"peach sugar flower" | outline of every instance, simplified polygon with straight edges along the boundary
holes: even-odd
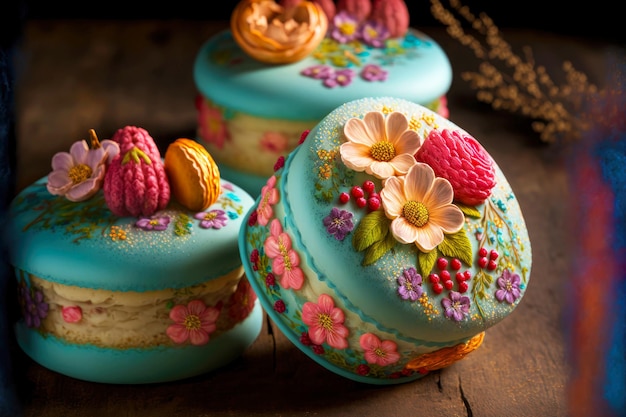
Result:
[[[382,366],[390,365],[396,362],[400,359],[400,355],[397,351],[397,344],[394,342],[389,340],[381,341],[378,337],[371,333],[366,333],[361,336],[359,341],[360,345],[364,350],[364,356],[367,362],[371,364],[376,364]]]
[[[69,152],[58,152],[53,156],[51,164],[53,170],[48,175],[47,190],[54,195],[61,195],[74,202],[84,201],[92,197],[101,187],[104,180],[106,169],[106,163],[119,153],[119,146],[115,141],[107,140],[98,143],[97,138],[91,142],[95,145],[90,148],[86,140],[77,141],[72,144]]]
[[[302,287],[304,280],[304,275],[299,266],[300,261],[299,256],[291,247],[291,239],[289,235],[283,231],[280,222],[275,218],[270,225],[270,236],[265,240],[264,247],[267,256],[272,259],[272,267],[274,274],[281,276],[280,284],[284,289],[292,288],[297,291]]]
[[[385,117],[381,112],[368,112],[363,119],[353,118],[347,121],[344,128],[344,133],[347,140],[340,147],[341,159],[347,167],[359,172],[363,171],[380,179],[406,174],[410,167],[416,163],[414,156],[421,144],[421,139],[415,131],[409,129],[408,119],[401,113],[394,112]]]
[[[217,330],[216,322],[220,314],[220,310],[214,307],[208,307],[200,300],[192,300],[186,306],[182,305],[176,305],[170,312],[169,316],[175,323],[169,326],[166,331],[167,335],[177,344],[181,344],[188,340],[194,345],[198,346],[208,343],[210,334]]]
[[[430,252],[444,240],[444,233],[454,233],[460,230],[464,223],[464,214],[453,202],[453,190],[448,180],[436,177],[433,170],[429,165],[422,163],[416,163],[409,170],[405,177],[389,177],[380,193],[386,216],[392,220],[390,230],[396,239],[405,244],[414,242],[422,252]]]
[[[325,342],[330,346],[339,349],[344,349],[348,347],[347,337],[350,331],[343,324],[345,319],[343,311],[335,306],[332,298],[326,294],[321,294],[318,298],[318,303],[307,302],[303,305],[302,312],[302,321],[309,326],[308,334],[311,341],[316,344],[320,345]]]

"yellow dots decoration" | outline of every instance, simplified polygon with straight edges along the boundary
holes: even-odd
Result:
[[[439,312],[430,301],[426,293],[422,293],[422,294],[418,300],[418,301],[422,306],[424,308],[424,312],[430,320],[433,316],[435,316],[439,314]]]
[[[409,121],[409,129],[416,131],[420,130],[422,126],[422,125],[421,121],[412,116]]]
[[[120,240],[124,241],[127,237],[126,231],[125,231],[118,226],[112,226],[109,235],[112,241],[116,241]]]
[[[385,105],[384,104],[382,109],[383,110],[381,110],[383,114],[387,115],[393,112],[393,109]]]

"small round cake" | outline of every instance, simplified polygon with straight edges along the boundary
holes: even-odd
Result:
[[[271,319],[296,346],[321,365],[338,374],[357,381],[374,384],[393,384],[414,380],[431,371],[451,365],[480,346],[486,330],[514,312],[526,291],[531,271],[531,245],[517,198],[495,161],[472,135],[426,107],[397,98],[384,97],[355,100],[338,107],[305,135],[302,143],[284,159],[280,158],[241,228],[240,249],[247,276]]]
[[[231,28],[214,35],[200,49],[192,70],[198,93],[196,104],[198,115],[197,140],[206,146],[217,162],[224,177],[235,182],[255,197],[272,172],[272,164],[280,155],[290,152],[297,144],[303,130],[310,129],[335,108],[346,102],[365,97],[392,96],[406,99],[428,107],[447,117],[446,94],[452,82],[452,70],[447,55],[437,43],[423,32],[408,27],[409,18],[406,6],[403,1],[340,1],[335,7],[332,1],[322,3],[334,9],[321,11],[318,2],[300,1],[242,0],[232,14]],[[299,49],[309,47],[311,52],[304,53]],[[285,62],[278,61],[284,54]],[[316,36],[321,30],[325,36]]]
[[[151,137],[144,129],[128,126],[117,131],[111,140],[98,141],[93,132],[91,141],[76,141],[69,152],[58,152],[53,159],[51,173],[22,190],[10,204],[6,241],[18,283],[18,299],[22,314],[15,327],[17,341],[26,354],[46,368],[78,379],[107,383],[132,384],[171,381],[198,375],[222,366],[237,358],[258,337],[262,324],[262,309],[244,274],[239,254],[237,239],[244,215],[253,204],[253,198],[238,186],[219,177],[207,151],[194,140],[182,138],[172,142],[163,160]],[[189,201],[171,198],[171,194],[195,197]],[[185,178],[170,184],[169,178]],[[190,189],[179,194],[179,187]]]

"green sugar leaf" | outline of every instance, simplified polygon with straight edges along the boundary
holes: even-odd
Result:
[[[422,277],[428,276],[432,270],[436,262],[438,256],[438,252],[436,248],[429,252],[424,252],[418,251],[418,262]]]
[[[469,206],[461,203],[455,203],[457,206],[466,216],[476,218],[480,218],[482,217],[480,211],[473,206]]]
[[[355,230],[352,241],[353,246],[356,251],[362,251],[366,249],[376,242],[382,241],[385,238],[389,231],[389,226],[391,221],[387,218],[382,210],[377,210],[365,215]]]
[[[458,258],[467,265],[472,265],[472,250],[470,241],[463,228],[459,232],[452,234],[446,234],[442,243],[437,248],[446,256]]]
[[[369,265],[375,262],[380,258],[386,253],[393,248],[396,243],[396,239],[394,238],[392,233],[387,233],[386,237],[382,240],[374,242],[367,250],[362,264],[365,266]]]

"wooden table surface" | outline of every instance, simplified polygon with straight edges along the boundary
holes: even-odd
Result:
[[[569,369],[567,354],[569,349],[563,309],[567,302],[565,279],[570,265],[568,240],[567,171],[562,148],[543,143],[531,129],[529,119],[496,110],[476,100],[473,89],[459,76],[464,71],[475,71],[478,61],[441,27],[419,28],[436,40],[449,55],[455,74],[448,98],[452,121],[471,133],[491,153],[507,177],[522,207],[532,244],[533,264],[529,287],[519,307],[502,322],[488,330],[482,346],[462,361],[412,383],[382,387],[360,384],[331,373],[314,362],[293,346],[268,319],[259,337],[241,358],[217,371],[188,380],[152,385],[110,385],[86,382],[59,375],[36,364],[14,347],[17,386],[26,417],[142,416],[195,417],[206,416],[397,416],[556,417],[568,415],[567,386]],[[196,52],[211,34],[226,26],[224,22],[180,21],[27,21],[17,63],[18,155],[18,190],[49,172],[50,157],[94,128],[103,139],[128,123],[146,128],[160,144],[193,135],[196,121],[192,67]],[[527,45],[533,49],[535,60],[560,75],[562,61],[569,60],[597,84],[604,82],[604,56],[611,43],[515,29],[501,33],[515,47]]]

